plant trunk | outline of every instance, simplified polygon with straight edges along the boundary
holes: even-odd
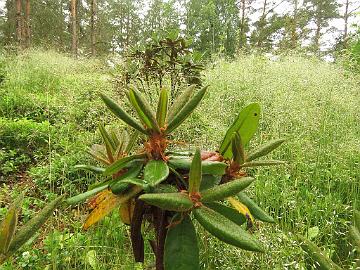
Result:
[[[30,14],[31,7],[30,2],[30,0],[26,0],[25,13],[25,44],[26,48],[29,48],[31,43],[31,31]]]
[[[137,198],[135,205],[131,222],[131,226],[130,231],[132,246],[135,262],[144,262],[144,241],[141,232],[141,227],[143,219],[144,209],[145,203]]]
[[[96,15],[97,5],[96,0],[92,0],[91,5],[91,52],[92,56],[96,56],[96,19]]]
[[[154,207],[153,210],[153,218],[155,227],[156,239],[156,250],[155,254],[156,258],[156,270],[164,270],[164,256],[165,240],[167,232],[167,226],[168,224],[166,216],[166,211],[156,207]]]
[[[22,5],[21,0],[16,0],[16,37],[17,43],[19,48],[22,48],[22,28]]]
[[[70,11],[71,17],[72,35],[72,45],[71,47],[72,53],[75,57],[77,56],[78,48],[78,41],[77,32],[76,13],[76,0],[71,0],[71,4]]]

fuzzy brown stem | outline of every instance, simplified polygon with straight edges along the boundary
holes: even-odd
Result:
[[[134,212],[133,217],[131,221],[131,227],[130,232],[133,251],[134,257],[136,262],[144,262],[144,241],[141,232],[141,227],[143,219],[144,210],[145,210],[143,201],[137,199],[135,203]]]
[[[154,208],[153,212],[155,229],[156,233],[156,250],[155,254],[156,258],[156,270],[164,270],[164,250],[165,240],[167,232],[167,228],[166,228],[168,224],[166,216],[166,211],[162,210],[158,208]]]

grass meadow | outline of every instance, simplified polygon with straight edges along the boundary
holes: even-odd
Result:
[[[256,55],[245,55],[231,61],[218,59],[210,64],[203,73],[205,83],[211,86],[200,106],[178,130],[173,139],[177,148],[200,146],[204,149],[217,149],[228,127],[242,107],[252,102],[260,102],[262,109],[261,125],[259,131],[249,145],[250,149],[268,140],[283,137],[287,139],[286,143],[276,150],[271,158],[288,161],[286,166],[252,169],[249,173],[257,179],[251,189],[251,195],[260,206],[268,211],[276,220],[276,224],[257,223],[255,233],[264,244],[267,252],[259,254],[243,251],[221,243],[204,231],[199,235],[202,269],[314,269],[314,264],[301,249],[296,239],[296,234],[306,235],[325,251],[333,260],[345,269],[353,269],[354,252],[348,240],[348,227],[351,221],[353,209],[360,209],[360,78],[344,70],[340,64],[332,64],[297,56],[284,56],[275,61]],[[124,103],[124,93],[116,87],[111,74],[117,72],[107,65],[105,60],[75,59],[53,52],[29,51],[19,56],[7,55],[0,56],[0,74],[4,79],[0,85],[0,220],[13,196],[25,190],[27,198],[24,204],[20,222],[25,222],[49,200],[59,193],[76,194],[98,179],[94,175],[74,169],[75,164],[92,162],[85,150],[100,139],[96,126],[101,122],[116,126],[123,126],[106,109],[98,96],[98,92],[103,92]],[[133,263],[128,227],[120,225],[118,212],[114,213],[88,232],[81,231],[81,225],[88,212],[83,204],[76,207],[64,207],[57,209],[52,220],[2,269],[151,269],[152,255],[148,244],[145,265]]]

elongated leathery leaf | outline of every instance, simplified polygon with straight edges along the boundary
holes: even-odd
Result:
[[[204,202],[209,202],[221,200],[223,199],[237,194],[244,189],[250,185],[254,180],[254,178],[248,177],[244,177],[242,178],[233,180],[224,184],[222,184],[206,190],[202,193],[202,197],[201,201]]]
[[[246,220],[245,216],[241,214],[236,210],[235,209],[222,204],[217,202],[214,202],[210,203],[206,203],[206,206],[219,213],[236,224],[240,226],[246,222]]]
[[[246,159],[247,162],[251,161],[255,159],[266,155],[281,145],[285,140],[286,139],[277,139],[268,142],[262,145],[253,151],[249,153]]]
[[[228,165],[227,164],[223,162],[213,161],[202,161],[202,173],[205,174],[217,175],[221,175],[225,174],[225,171]],[[192,160],[189,158],[173,157],[169,159],[168,163],[177,169],[189,170],[190,169]]]
[[[120,195],[114,195],[112,192],[108,191],[102,200],[95,206],[94,210],[90,213],[85,222],[82,229],[86,230],[91,226],[99,221],[108,214],[115,208],[121,204],[127,201],[133,197],[137,194],[142,191],[142,188],[137,186],[133,186],[128,190]]]
[[[166,163],[162,160],[151,160],[145,165],[144,172],[144,181],[150,185],[151,186],[155,186],[159,184],[167,178],[169,174],[169,168]]]
[[[227,158],[232,158],[231,142],[235,132],[239,132],[240,136],[241,136],[242,144],[245,146],[250,140],[255,133],[258,127],[259,120],[260,114],[260,107],[258,103],[252,103],[243,109],[239,114],[232,125],[227,131],[219,150],[220,150],[220,154]]]
[[[253,225],[254,221],[254,219],[250,211],[247,206],[233,197],[229,197],[228,199],[227,197],[228,202],[240,213],[244,215],[247,219],[249,223],[248,225],[251,227]]]
[[[274,223],[275,221],[270,215],[263,210],[251,199],[243,192],[240,192],[237,197],[238,197],[239,200],[248,207],[252,215],[256,218],[260,220],[265,222]]]
[[[104,183],[104,184],[95,188],[85,192],[69,198],[66,201],[67,204],[72,205],[79,203],[83,201],[97,193],[107,188],[108,187],[108,183]]]
[[[206,230],[219,239],[224,242],[233,245],[242,249],[254,251],[262,251],[260,244],[257,240],[235,223],[227,219],[222,215],[211,209],[207,207],[203,206],[204,207],[197,208],[193,210],[194,215],[197,220]]]
[[[160,129],[157,122],[153,111],[151,107],[147,102],[140,92],[133,88],[131,88],[128,92],[128,96],[129,100],[135,109],[140,119],[148,128],[160,133]]]
[[[241,167],[251,167],[268,166],[281,165],[286,164],[286,162],[278,160],[263,160],[259,161],[254,161],[246,162],[242,164],[241,163]]]
[[[180,223],[175,225],[171,227],[167,233],[165,244],[164,258],[165,270],[199,270],[199,249],[197,241],[197,237],[195,229],[193,224],[189,216],[185,216]],[[176,222],[180,218],[180,215],[176,215],[172,222]]]
[[[162,127],[164,127],[166,120],[168,108],[168,101],[169,99],[168,94],[168,90],[164,88],[162,88],[160,92],[159,101],[158,105],[156,118],[159,126]]]
[[[302,236],[299,235],[297,236],[301,242],[301,248],[315,261],[319,264],[319,269],[330,270],[341,270],[341,268],[337,265],[329,258],[325,255],[323,253],[319,247],[317,246],[311,241]]]
[[[192,161],[190,170],[189,175],[189,189],[188,189],[190,194],[193,193],[199,192],[200,187],[202,178],[202,174],[201,157],[200,149],[196,149],[196,151]]]
[[[148,134],[148,132],[131,116],[127,113],[118,105],[111,99],[103,94],[100,94],[101,97],[104,102],[107,106],[113,113],[113,114],[119,118],[127,124],[132,127],[144,134]]]
[[[243,164],[245,160],[245,156],[244,149],[240,135],[238,132],[236,132],[232,140],[232,146],[233,160],[238,164]]]
[[[203,191],[213,187],[219,184],[221,180],[221,176],[216,175],[204,174],[206,175],[202,175],[202,179],[200,187],[200,191]]]
[[[171,107],[168,118],[169,122],[173,119],[185,105],[190,99],[193,93],[196,88],[196,85],[192,85],[188,87],[187,87],[182,94],[177,97]]]
[[[200,90],[188,101],[174,118],[170,121],[166,130],[166,133],[170,133],[180,125],[191,113],[198,105],[204,96],[208,87],[208,85]]]
[[[105,128],[102,124],[99,124],[99,130],[104,141],[107,153],[108,158],[110,162],[114,162],[112,161],[114,160],[113,153],[115,153],[116,147],[115,143],[108,133]]]
[[[8,211],[0,225],[0,254],[4,254],[5,255],[8,251],[16,229],[18,218],[18,212],[21,207],[23,197],[21,194],[18,199],[11,205]]]
[[[85,170],[97,173],[103,173],[105,170],[105,168],[97,167],[98,166],[85,165],[81,164],[79,165],[75,165],[74,168],[78,169]]]
[[[165,210],[172,211],[182,212],[190,210],[192,208],[193,204],[188,195],[183,193],[160,193],[158,194],[150,193],[148,194],[144,194],[139,197],[139,199],[140,199],[151,205],[153,205]]]
[[[144,158],[145,156],[145,154],[140,154],[138,155],[134,155],[126,157],[123,158],[116,161],[105,169],[104,175],[107,176],[107,175],[111,175],[118,172],[122,169],[126,167],[131,161],[139,159],[140,160]]]
[[[349,233],[351,237],[351,240],[355,246],[355,247],[360,254],[360,233],[358,229],[354,226],[350,226]]]
[[[10,246],[9,251],[11,253],[15,252],[17,250],[31,238],[35,233],[46,221],[52,214],[55,208],[63,201],[64,197],[64,195],[58,197],[54,200],[46,205],[39,213],[24,225],[17,233],[13,239]]]

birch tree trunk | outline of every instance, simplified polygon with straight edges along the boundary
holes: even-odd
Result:
[[[72,45],[71,47],[72,53],[76,58],[78,51],[78,39],[77,32],[76,13],[76,0],[71,0],[70,12],[71,16],[71,20],[72,38]]]
[[[91,52],[92,56],[96,56],[96,17],[97,5],[96,0],[92,0],[91,5]]]
[[[16,38],[19,48],[22,48],[23,43],[22,40],[22,5],[21,0],[16,0]]]

